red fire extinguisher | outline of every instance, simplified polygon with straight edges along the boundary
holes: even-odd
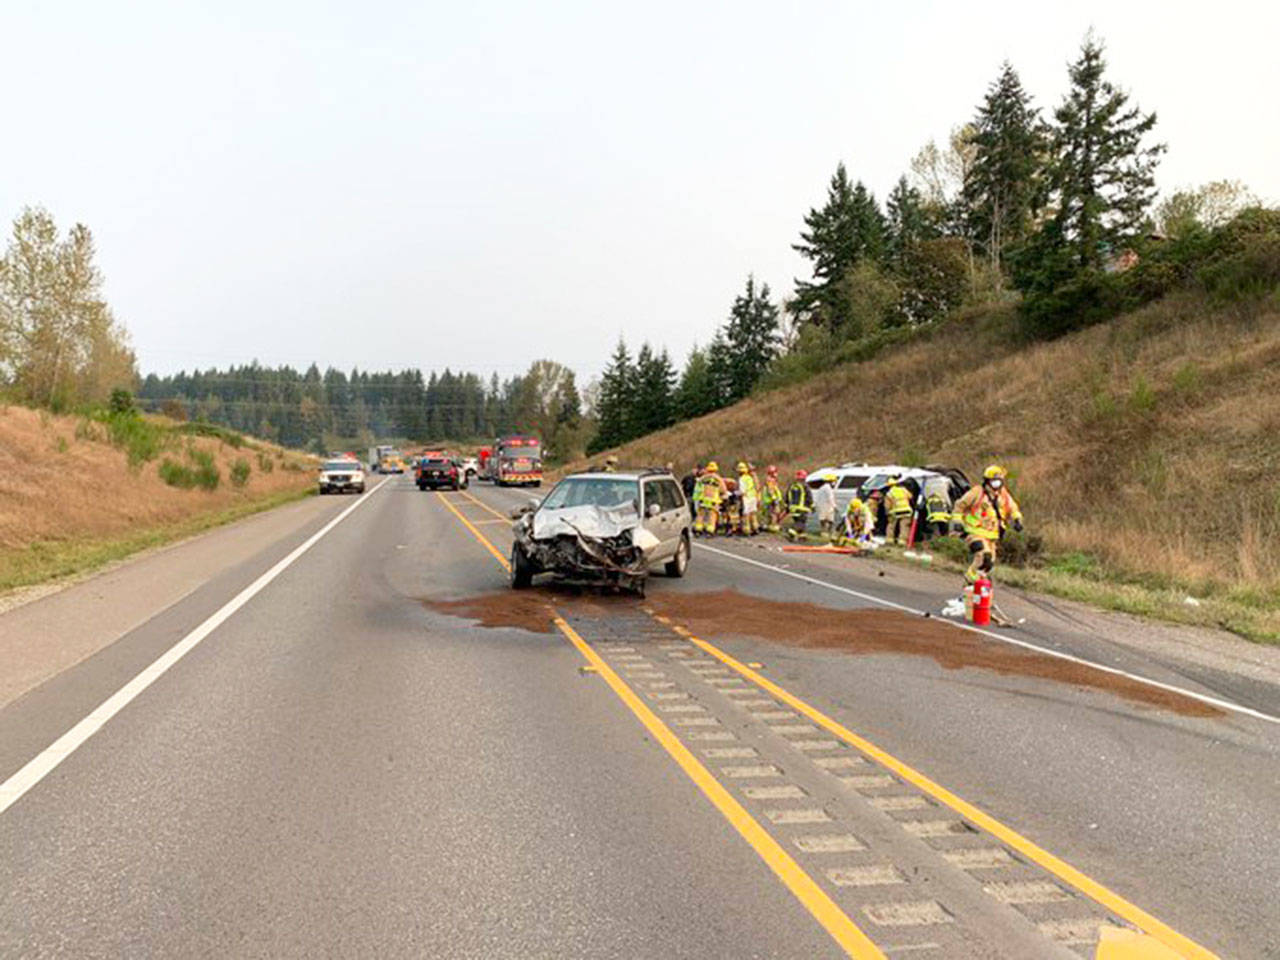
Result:
[[[972,611],[971,620],[974,625],[985,626],[990,625],[991,606],[993,591],[991,580],[984,578],[980,578],[973,583],[971,588],[972,594]]]

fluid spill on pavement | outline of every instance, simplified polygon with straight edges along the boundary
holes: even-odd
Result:
[[[775,642],[810,648],[835,649],[855,654],[894,653],[929,657],[946,669],[977,668],[1008,675],[1019,675],[1107,691],[1132,701],[1167,709],[1186,716],[1208,717],[1223,716],[1221,710],[1201,701],[1090,667],[1011,646],[932,620],[892,610],[868,609],[838,610],[807,603],[772,601],[729,590],[707,593],[650,595],[647,606],[707,638],[729,635],[751,636]]]
[[[449,601],[422,600],[426,608],[445,615],[479,621],[480,626],[488,628],[516,628],[543,633],[553,632],[553,608],[596,616],[604,615],[609,605],[620,604],[639,605],[634,597],[587,592],[570,587],[556,585],[521,591],[508,590]]]

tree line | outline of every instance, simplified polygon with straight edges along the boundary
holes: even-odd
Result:
[[[418,444],[489,439],[502,433],[537,432],[552,455],[567,456],[582,449],[585,424],[574,372],[551,360],[538,360],[523,374],[503,381],[494,374],[487,382],[475,373],[402,371],[321,370],[314,363],[303,372],[291,366],[263,367],[259,363],[164,376],[150,374],[142,381],[138,396],[143,407],[179,419],[193,419],[221,424],[290,446],[324,452],[348,445],[363,447],[378,441],[395,440]]]

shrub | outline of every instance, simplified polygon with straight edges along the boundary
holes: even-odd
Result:
[[[135,408],[133,395],[129,390],[122,388],[114,388],[111,393],[108,403],[108,410],[113,414],[125,414],[133,412]]]
[[[257,453],[257,461],[260,472],[267,474],[271,473],[274,468],[274,462],[270,455],[264,452]]]
[[[94,416],[106,428],[108,441],[113,445],[125,451],[129,466],[135,468],[158,457],[169,445],[166,430],[141,416],[135,409],[122,412],[112,412],[102,411]]]
[[[237,458],[233,463],[230,470],[230,479],[234,487],[241,488],[245,486],[249,480],[251,468],[248,460],[241,458]]]
[[[188,464],[184,464],[168,457],[164,458],[158,469],[159,476],[168,485],[184,489],[200,488],[211,491],[216,490],[220,482],[220,472],[210,452],[188,447],[187,456]]]
[[[161,479],[168,485],[184,489],[189,489],[195,486],[195,479],[194,472],[186,466],[166,456],[157,469]]]
[[[214,460],[213,454],[207,451],[191,448],[188,452],[188,456],[194,465],[194,473],[196,485],[208,491],[216,490],[220,482],[220,471]]]

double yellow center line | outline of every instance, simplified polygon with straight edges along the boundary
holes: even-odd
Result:
[[[872,759],[893,772],[1146,934],[1155,948],[1189,960],[1217,960],[1216,955],[966,801],[705,640],[676,625],[672,630]],[[757,821],[731,795],[636,694],[552,607],[548,607],[556,626],[594,668],[705,795],[851,958],[884,958],[880,950]],[[508,559],[443,495],[441,501],[508,572]],[[464,493],[467,500],[497,517],[507,518],[473,495]],[[1169,953],[1143,952],[1133,956],[1165,956]]]

